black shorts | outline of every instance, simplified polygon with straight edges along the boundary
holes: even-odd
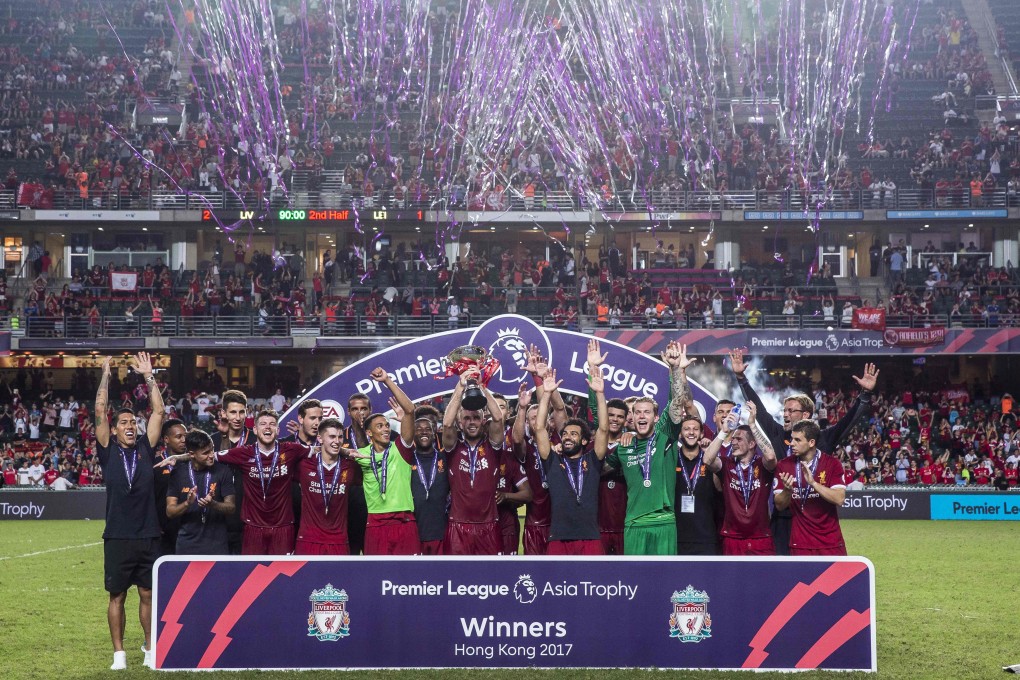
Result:
[[[105,539],[104,544],[104,571],[105,589],[111,593],[120,593],[128,591],[132,585],[147,589],[152,589],[152,570],[154,563],[160,556],[160,539],[156,538],[146,539]]]

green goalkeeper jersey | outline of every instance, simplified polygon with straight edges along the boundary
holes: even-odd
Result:
[[[674,509],[678,453],[677,442],[681,427],[673,423],[667,414],[661,414],[650,439],[636,439],[628,446],[619,445],[607,459],[608,466],[621,470],[626,482],[628,492],[625,525],[635,526],[675,522]]]

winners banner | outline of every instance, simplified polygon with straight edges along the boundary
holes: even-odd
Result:
[[[155,566],[153,621],[156,667],[165,670],[226,669],[338,669],[528,667],[805,670],[809,669],[877,671],[874,568],[865,558],[688,558],[666,557],[623,558],[307,557],[221,557],[209,560],[173,556],[160,559]]]

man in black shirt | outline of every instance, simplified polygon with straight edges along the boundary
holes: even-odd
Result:
[[[590,390],[596,394],[598,428],[592,443],[589,424],[577,418],[568,419],[560,431],[561,451],[553,452],[547,427],[536,427],[534,432],[535,444],[545,470],[551,504],[551,522],[546,555],[604,555],[598,520],[599,485],[603,466],[602,462],[608,452],[608,415],[600,367],[596,366],[589,378]],[[537,416],[537,423],[545,423],[548,417],[551,395],[559,387],[554,370],[547,369],[542,383]],[[599,345],[593,344],[597,353]]]
[[[164,417],[164,403],[153,376],[151,360],[147,352],[139,352],[132,361],[133,369],[143,376],[148,389],[152,413],[147,424],[146,432],[138,437],[135,413],[129,409],[120,409],[115,414],[112,428],[108,419],[110,364],[109,356],[103,363],[101,381],[95,402],[97,456],[102,467],[107,490],[106,523],[104,534],[104,556],[105,588],[109,593],[108,620],[114,651],[113,671],[126,668],[126,653],[123,647],[126,594],[132,585],[137,586],[140,599],[139,615],[145,639],[143,664],[152,668],[151,636],[151,597],[152,565],[159,556],[160,529],[156,510],[153,466],[155,462],[153,448],[159,443]]]
[[[447,527],[450,488],[447,473],[446,453],[438,448],[436,442],[437,425],[442,420],[439,411],[431,406],[425,405],[416,408],[411,412],[404,411],[401,421],[401,440],[406,430],[413,431],[413,474],[411,478],[411,486],[415,515],[422,555],[441,555]]]
[[[157,513],[162,533],[161,542],[161,555],[168,555],[175,554],[177,539],[177,534],[180,527],[180,519],[168,517],[166,512],[168,488],[173,471],[173,467],[166,467],[155,471],[155,486]],[[182,420],[176,419],[168,419],[163,426],[161,439],[164,447],[157,455],[157,462],[171,456],[187,453],[185,438],[187,434],[187,429]]]
[[[691,415],[685,415],[681,423],[680,445],[676,471],[676,489],[675,514],[677,529],[677,549],[679,555],[718,555],[718,531],[716,523],[717,510],[721,508],[722,499],[713,482],[712,474],[722,469],[721,461],[714,455],[709,457],[701,447],[703,424],[700,419]]]
[[[169,518],[179,519],[180,523],[176,547],[177,554],[196,555],[222,555],[228,552],[228,538],[226,517],[235,513],[233,474],[228,466],[217,462],[212,440],[206,432],[194,430],[187,434],[186,447],[191,459],[176,466],[171,477],[167,499],[166,513]]]

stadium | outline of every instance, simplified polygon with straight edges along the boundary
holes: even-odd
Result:
[[[1012,0],[427,0],[0,0],[0,239],[0,611],[3,678],[143,676],[150,668],[320,676],[336,669],[411,677],[634,676],[650,668],[714,678],[796,670],[820,676],[989,678],[1018,663],[1015,523],[1019,516],[1020,253],[1020,11]]]

